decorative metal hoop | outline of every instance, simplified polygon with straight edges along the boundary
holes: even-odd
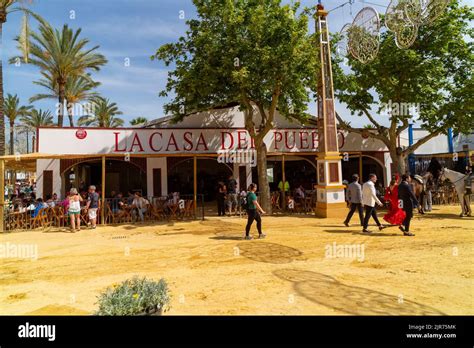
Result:
[[[356,16],[352,24],[348,30],[348,45],[349,51],[353,57],[357,59],[362,63],[367,63],[375,59],[378,53],[380,44],[380,19],[377,11],[371,7],[364,7]]]

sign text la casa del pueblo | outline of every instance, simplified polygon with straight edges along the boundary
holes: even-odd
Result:
[[[60,150],[61,154],[98,154],[121,153],[157,154],[196,153],[217,153],[223,151],[250,150],[255,148],[254,143],[247,131],[243,129],[231,129],[227,130],[217,129],[98,129],[91,128],[83,129],[71,128],[67,129],[39,128],[38,133],[39,147],[38,151],[42,153],[56,153]],[[270,131],[264,139],[269,152],[318,152],[318,136],[317,129],[306,129],[278,129]],[[339,139],[340,147],[344,142],[344,135],[340,133]],[[57,148],[58,137],[62,140],[61,150]],[[51,142],[47,139],[56,139]]]

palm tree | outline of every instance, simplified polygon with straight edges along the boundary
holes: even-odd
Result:
[[[4,114],[7,118],[9,122],[10,134],[10,155],[14,154],[14,131],[15,123],[18,117],[22,117],[27,116],[33,106],[26,106],[20,105],[20,100],[18,96],[14,95],[8,94],[4,101]]]
[[[44,111],[41,109],[33,109],[26,115],[20,118],[23,128],[23,132],[27,132],[27,141],[28,139],[28,132],[35,132],[38,127],[51,126],[53,125],[53,116],[50,110]],[[35,140],[33,135],[33,150],[35,147]],[[28,151],[28,145],[27,146],[27,153]],[[28,144],[28,140],[27,143]]]
[[[50,110],[44,111],[41,109],[33,109],[26,115],[21,117],[20,120],[23,125],[31,130],[35,130],[39,127],[49,126],[53,125],[53,116]]]
[[[79,125],[109,128],[115,128],[120,127],[124,124],[124,120],[115,116],[124,114],[118,109],[117,103],[111,103],[110,100],[102,97],[98,97],[94,99],[93,105],[94,115],[83,116],[79,118],[78,123]]]
[[[2,41],[3,25],[6,23],[8,15],[14,12],[23,12],[24,16],[19,38],[18,37],[19,46],[23,54],[26,54],[28,47],[28,40],[25,39],[29,34],[28,14],[33,14],[22,5],[28,1],[21,0],[0,0],[0,155],[5,155],[5,125],[4,114],[3,75],[3,64],[2,60],[3,54],[3,46]]]
[[[74,127],[74,104],[84,101],[90,101],[97,97],[99,93],[92,91],[101,84],[92,80],[89,74],[85,76],[70,76],[67,80],[65,87],[65,98],[67,102],[67,109],[70,127]],[[34,83],[43,87],[49,90],[49,93],[45,93],[37,94],[30,98],[30,103],[43,99],[59,99],[59,87],[57,81],[48,74],[43,72],[42,74],[44,78],[34,82]]]
[[[137,117],[129,121],[130,125],[134,126],[143,124],[147,122],[148,122],[147,118],[143,117]]]
[[[88,80],[87,71],[91,70],[98,71],[102,65],[107,63],[106,58],[102,55],[94,52],[99,48],[99,45],[89,49],[84,47],[89,43],[89,39],[78,39],[82,29],[74,30],[64,25],[61,31],[54,28],[43,19],[37,18],[40,23],[38,32],[31,32],[28,38],[33,40],[29,42],[29,55],[22,57],[26,63],[30,63],[40,68],[44,77],[51,78],[57,84],[58,96],[58,126],[62,128],[66,96],[66,85],[69,79],[75,76],[82,76]]]

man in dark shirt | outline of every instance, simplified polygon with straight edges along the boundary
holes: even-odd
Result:
[[[227,186],[227,204],[228,206],[229,216],[232,215],[232,208],[234,205],[235,209],[235,212],[237,212],[237,207],[238,203],[237,196],[237,181],[233,178],[232,174],[229,178]]]
[[[407,236],[414,236],[414,234],[409,231],[410,226],[410,222],[413,216],[413,209],[417,207],[419,204],[413,192],[412,184],[410,184],[411,180],[410,176],[403,174],[402,177],[402,181],[398,188],[398,195],[400,207],[404,210],[406,214],[406,218],[403,222],[403,227],[401,226],[399,227],[402,232]]]
[[[89,219],[91,224],[91,228],[94,229],[96,228],[97,216],[97,211],[99,207],[99,196],[94,185],[89,186],[89,192],[87,202],[86,209],[88,212]]]

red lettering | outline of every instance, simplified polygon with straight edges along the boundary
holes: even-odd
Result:
[[[279,150],[279,143],[282,141],[283,137],[282,133],[278,131],[275,131],[274,134],[274,146],[275,150]]]
[[[238,131],[238,145],[237,149],[245,149],[248,147],[247,136],[247,131]],[[243,145],[245,147],[242,147],[242,143]],[[243,135],[244,137],[241,136]]]
[[[124,152],[126,151],[126,147],[125,145],[123,149],[119,149],[119,142],[118,137],[120,133],[121,132],[114,132],[115,138],[115,152]]]
[[[285,143],[286,149],[290,150],[294,148],[295,148],[296,144],[296,132],[292,132],[290,133],[293,133],[293,144],[290,148],[290,146],[288,142],[288,135],[290,132],[286,131],[285,132]]]
[[[221,150],[225,150],[232,149],[234,146],[234,139],[232,133],[224,131],[222,131],[221,134]],[[226,138],[225,135],[229,135],[231,142],[227,149],[225,146],[225,142]]]
[[[132,141],[132,143],[130,147],[129,152],[134,152],[134,147],[137,146],[139,147],[139,152],[144,152],[144,150],[141,144],[140,140],[138,136],[138,133],[135,133],[134,137]]]
[[[177,145],[176,140],[174,136],[174,133],[171,133],[166,150],[166,151],[170,151],[169,148],[170,146],[174,146],[175,147],[175,151],[179,151],[179,149]]]
[[[155,133],[152,133],[149,139],[149,145],[153,152],[158,152],[162,150],[162,144],[157,150],[153,145],[153,139],[155,135],[159,135],[162,141],[162,133],[158,132],[153,132]]]
[[[305,131],[301,131],[299,134],[300,140],[300,149],[309,149],[308,137],[309,133]]]
[[[201,131],[200,136],[196,147],[196,151],[200,150],[199,149],[199,146],[202,145],[204,146],[204,150],[207,151],[208,151],[208,148],[204,137],[202,132]]]
[[[315,131],[313,131],[312,134],[312,149],[317,149],[318,147],[318,133]]]
[[[184,145],[183,147],[184,151],[192,151],[193,147],[192,137],[192,133],[190,132],[185,132],[183,136],[184,138],[184,140],[189,146]],[[190,137],[187,136],[189,135]]]

